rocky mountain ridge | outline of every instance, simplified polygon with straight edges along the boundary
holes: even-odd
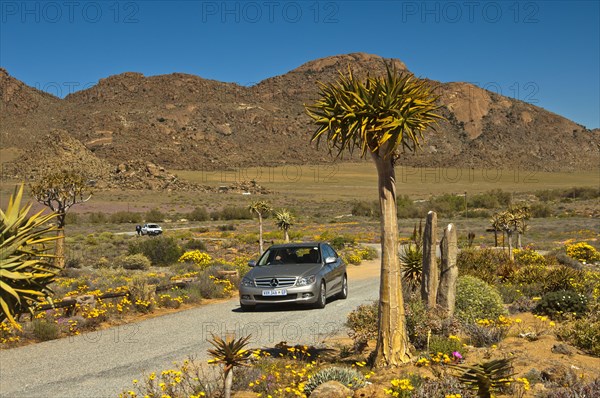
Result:
[[[315,100],[318,90],[317,81],[330,82],[350,67],[358,75],[376,75],[386,70],[381,57],[358,53],[329,57],[309,62],[283,75],[270,78],[250,87],[220,82],[182,73],[146,77],[139,73],[125,73],[101,79],[97,85],[61,99],[27,86],[0,69],[0,142],[3,149],[12,148],[23,153],[17,164],[33,161],[31,148],[42,151],[53,146],[42,144],[68,135],[81,144],[73,156],[75,160],[92,163],[99,172],[106,167],[111,171],[99,178],[103,179],[123,164],[151,163],[167,169],[214,170],[244,167],[326,163],[333,160],[324,148],[317,148],[309,142],[313,128],[303,106]],[[435,131],[427,132],[422,152],[401,159],[401,165],[421,167],[494,168],[546,171],[569,171],[588,170],[599,165],[600,130],[590,130],[567,119],[525,102],[502,96],[467,83],[442,83],[431,81],[440,97],[441,112],[446,118]],[[394,63],[399,70],[408,70],[400,60],[386,60]],[[17,176],[23,167],[4,165]]]

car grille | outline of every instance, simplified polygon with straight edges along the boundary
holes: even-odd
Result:
[[[296,282],[297,277],[265,277],[261,278],[256,278],[255,281],[256,286],[260,288],[266,288],[270,289],[275,288],[284,288],[294,286]],[[275,279],[277,283],[276,286],[272,286]]]

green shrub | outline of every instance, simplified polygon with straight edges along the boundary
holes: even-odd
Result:
[[[32,323],[32,330],[33,336],[37,339],[41,341],[47,341],[57,339],[60,335],[60,329],[59,325],[54,322],[48,321],[45,319],[34,319]]]
[[[555,333],[558,338],[571,344],[596,357],[600,357],[600,305],[596,304],[595,308],[591,309],[586,317],[559,324],[555,329]]]
[[[209,220],[210,217],[208,212],[206,208],[204,207],[196,207],[191,212],[187,214],[186,218],[189,220],[194,221],[205,221]]]
[[[124,223],[142,223],[142,214],[138,212],[120,211],[110,215],[109,219],[111,223],[119,224]]]
[[[217,229],[220,231],[224,231],[222,232],[228,231],[232,231],[236,230],[236,228],[234,224],[225,224],[217,226]]]
[[[147,270],[151,267],[151,262],[144,254],[139,253],[131,255],[124,256],[117,258],[116,262],[117,266],[119,266],[125,269],[132,270]]]
[[[313,390],[323,383],[330,381],[337,381],[349,388],[354,390],[365,386],[366,382],[364,375],[356,369],[340,367],[329,367],[321,370],[311,376],[304,386],[304,392],[309,396]]]
[[[530,249],[513,249],[514,258],[517,263],[521,265],[537,265],[544,266],[548,263],[545,257],[534,250]]]
[[[411,199],[407,195],[397,196],[397,216],[399,219],[416,218],[422,218],[426,216],[426,212],[423,208],[419,206]],[[380,206],[377,204],[378,208]]]
[[[581,242],[566,246],[566,254],[570,257],[575,259],[581,262],[593,263],[600,260],[600,253],[592,246],[585,242]]]
[[[465,323],[463,326],[463,331],[468,337],[472,345],[476,347],[484,347],[499,343],[501,341],[508,335],[512,322],[505,317],[501,316],[499,320],[491,319],[484,319],[471,323]]]
[[[430,310],[427,309],[425,304],[420,297],[420,293],[416,293],[409,296],[405,301],[405,310],[407,331],[411,344],[418,349],[424,349],[427,347],[429,334],[440,336],[445,336],[456,335],[460,328],[456,318],[448,318],[446,313],[443,309],[437,308]]]
[[[555,267],[549,268],[542,282],[543,289],[544,293],[563,290],[573,290],[573,283],[580,283],[584,281],[586,273],[582,270],[577,270],[563,265]]]
[[[530,208],[531,216],[534,218],[544,218],[551,217],[553,214],[553,210],[551,206],[546,203],[538,203],[531,204]]]
[[[252,219],[253,215],[246,207],[232,206],[226,206],[219,212],[213,213],[212,216],[214,219],[225,220],[239,220]]]
[[[431,335],[429,343],[429,353],[439,353],[446,354],[451,356],[453,352],[461,352],[464,350],[462,342],[458,338],[454,337],[450,338],[445,336]]]
[[[565,266],[576,269],[582,269],[583,265],[577,260],[570,257],[564,252],[559,252],[555,254],[555,257],[558,263]]]
[[[367,345],[368,341],[376,338],[378,333],[378,302],[374,302],[372,303],[359,305],[356,309],[349,313],[347,317],[346,326],[350,329],[349,336],[353,339],[355,352],[361,352]]]
[[[588,384],[581,384],[545,391],[540,394],[536,395],[536,397],[543,398],[575,398],[596,397],[600,397],[600,378],[596,378],[595,380]]]
[[[108,218],[105,213],[99,212],[91,212],[93,213],[89,213],[88,218],[89,222],[93,224],[103,224],[108,222]]]
[[[495,283],[500,279],[507,277],[511,272],[505,272],[509,269],[509,262],[505,254],[498,250],[490,249],[478,249],[470,248],[459,251],[457,258],[457,265],[460,275],[468,275],[476,277],[488,283]]]
[[[153,209],[148,211],[145,215],[145,221],[148,222],[153,222],[155,223],[164,221],[165,217],[164,213],[159,210],[159,209],[155,208]]]
[[[109,268],[113,266],[113,263],[107,258],[103,256],[99,257],[96,261],[92,263],[92,267],[98,269]]]
[[[198,239],[190,238],[184,245],[185,250],[188,251],[197,250],[206,251],[207,249],[206,244],[202,241]]]
[[[351,212],[353,216],[376,217],[380,215],[379,203],[375,202],[362,201],[358,201],[353,203],[352,207]]]
[[[484,193],[472,195],[468,196],[468,207],[471,208],[496,209],[500,208],[504,208],[510,205],[511,201],[511,193],[502,191],[501,189],[496,189]],[[469,216],[471,216],[471,212],[469,212]]]
[[[72,225],[79,224],[80,218],[78,213],[71,212],[67,212],[65,216],[65,224],[68,225]]]
[[[579,317],[586,313],[588,308],[588,300],[586,296],[580,293],[568,290],[567,290],[549,292],[543,296],[534,309],[534,313],[543,315],[547,315],[553,318],[560,318],[565,316],[568,314],[573,314],[578,317]]]
[[[473,322],[478,319],[495,318],[506,313],[501,296],[496,289],[480,279],[470,276],[463,276],[458,278],[457,284],[456,301],[456,317],[463,322]]]
[[[430,198],[428,202],[428,208],[438,213],[438,217],[450,217],[456,214],[460,213],[464,213],[465,207],[464,196],[455,195],[451,194],[445,194]]]
[[[354,237],[346,235],[339,235],[341,236],[337,236],[329,241],[332,247],[336,250],[340,250],[346,247],[356,245],[356,240]]]
[[[149,258],[153,265],[162,266],[169,265],[176,262],[183,253],[183,250],[172,237],[159,236],[151,239],[137,239],[129,245],[129,254],[136,254],[140,253]]]

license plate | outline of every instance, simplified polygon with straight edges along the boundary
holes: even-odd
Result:
[[[287,295],[287,291],[284,289],[277,289],[273,290],[263,290],[262,293],[263,296],[283,296]]]

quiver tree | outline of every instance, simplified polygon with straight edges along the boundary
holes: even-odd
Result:
[[[494,214],[492,221],[496,223],[497,227],[505,233],[507,237],[508,251],[510,261],[514,261],[513,245],[512,238],[514,233],[518,232],[518,240],[520,245],[520,235],[524,232],[527,227],[526,220],[530,219],[530,213],[527,206],[511,206],[505,211]]]
[[[48,286],[54,279],[59,270],[49,261],[53,256],[46,253],[48,248],[46,244],[57,239],[54,235],[56,227],[48,225],[50,221],[55,218],[57,214],[49,214],[45,215],[40,212],[30,215],[31,203],[20,207],[23,194],[23,184],[10,197],[6,211],[0,210],[0,323],[6,319],[17,327],[15,316],[23,311],[32,311],[33,305],[46,299],[51,292]]]
[[[330,83],[320,83],[319,99],[305,108],[317,127],[311,139],[319,144],[321,138],[327,142],[329,152],[340,158],[346,149],[351,153],[358,148],[361,157],[370,156],[376,166],[378,177],[378,192],[381,215],[381,239],[382,253],[377,346],[373,357],[375,366],[399,365],[410,360],[401,285],[401,268],[398,256],[398,227],[397,222],[395,163],[403,152],[415,152],[419,147],[423,132],[441,117],[437,115],[436,98],[426,81],[415,78],[411,73],[401,73],[386,63],[387,74],[381,77],[368,77],[364,80],[355,77],[350,69],[346,75],[340,72],[337,81]]]
[[[271,206],[266,201],[258,200],[260,201],[255,201],[251,203],[248,207],[249,211],[254,214],[257,214],[259,221],[259,253],[261,256],[264,250],[263,233],[263,217],[268,215],[272,210]]]
[[[436,253],[437,249],[437,214],[431,210],[427,216],[423,237],[423,252],[421,294],[422,299],[428,308],[435,308],[437,299],[437,292],[439,281],[439,272]]]
[[[292,215],[288,210],[284,209],[276,212],[276,219],[275,223],[277,227],[283,231],[284,235],[284,240],[287,244],[290,241],[289,236],[289,230],[294,223],[296,218]]]
[[[517,234],[517,248],[522,249],[522,237],[529,228],[527,222],[531,217],[531,212],[528,206],[524,205],[524,206],[514,208],[513,210],[517,215],[517,219],[518,219],[516,228]]]
[[[446,314],[451,317],[454,313],[456,296],[456,284],[458,276],[457,257],[458,250],[457,243],[457,235],[455,225],[450,224],[444,229],[442,239],[440,243],[441,261],[441,271],[438,291],[437,292],[437,305],[446,310]]]
[[[64,254],[64,229],[67,211],[75,204],[87,202],[91,197],[91,192],[88,185],[87,179],[79,171],[72,170],[50,173],[42,177],[40,181],[31,185],[32,194],[37,201],[51,209],[56,214],[57,228],[57,237],[55,253],[55,265],[63,269],[65,263]]]
[[[500,223],[501,219],[500,218],[500,214],[502,213],[494,213],[490,219],[491,228],[494,234],[494,242],[495,242],[494,246],[498,248],[498,232],[501,231],[504,233],[502,230]]]

